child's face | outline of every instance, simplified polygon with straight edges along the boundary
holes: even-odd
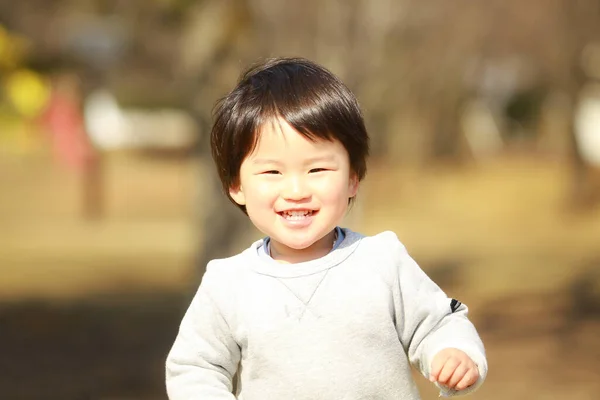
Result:
[[[312,142],[293,129],[285,120],[279,119],[262,127],[256,148],[243,162],[240,169],[240,187],[230,189],[230,195],[238,204],[246,206],[247,213],[256,227],[271,238],[273,248],[283,255],[286,251],[290,254],[297,254],[299,250],[318,257],[325,247],[331,248],[331,232],[342,220],[347,210],[349,198],[355,196],[358,188],[358,181],[350,168],[348,153],[340,142],[321,140]]]

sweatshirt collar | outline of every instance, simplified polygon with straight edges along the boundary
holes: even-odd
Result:
[[[339,228],[342,230],[344,237],[341,243],[337,243],[334,249],[326,255],[317,259],[305,262],[293,264],[282,264],[274,262],[272,259],[265,259],[259,255],[260,247],[264,245],[265,239],[261,239],[254,242],[246,251],[251,261],[251,267],[258,273],[270,276],[282,278],[291,278],[311,275],[336,266],[348,258],[357,248],[363,236],[346,228]]]

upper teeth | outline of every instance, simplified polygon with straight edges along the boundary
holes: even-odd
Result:
[[[285,211],[284,214],[286,215],[296,217],[309,215],[310,211]]]

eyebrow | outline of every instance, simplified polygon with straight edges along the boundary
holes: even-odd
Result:
[[[337,160],[333,155],[325,155],[323,156],[319,156],[310,158],[305,160],[305,164],[311,164],[321,162],[329,162]],[[269,165],[276,164],[278,165],[284,163],[281,161],[276,159],[260,158],[252,160],[252,164],[258,165],[262,165],[269,164]]]
[[[324,163],[335,162],[336,160],[335,156],[328,154],[329,155],[318,156],[306,159],[303,163],[305,166],[312,165],[319,163]],[[252,160],[252,165],[260,167],[263,166],[272,166],[279,167],[285,164],[284,162],[276,159],[264,158],[260,158],[258,159]]]

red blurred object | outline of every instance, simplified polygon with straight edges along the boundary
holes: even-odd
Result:
[[[84,170],[96,159],[96,152],[90,141],[85,128],[77,79],[72,76],[64,76],[57,79],[53,86],[51,95],[46,109],[41,120],[42,125],[50,135],[54,153],[57,159],[64,165],[77,170]]]

